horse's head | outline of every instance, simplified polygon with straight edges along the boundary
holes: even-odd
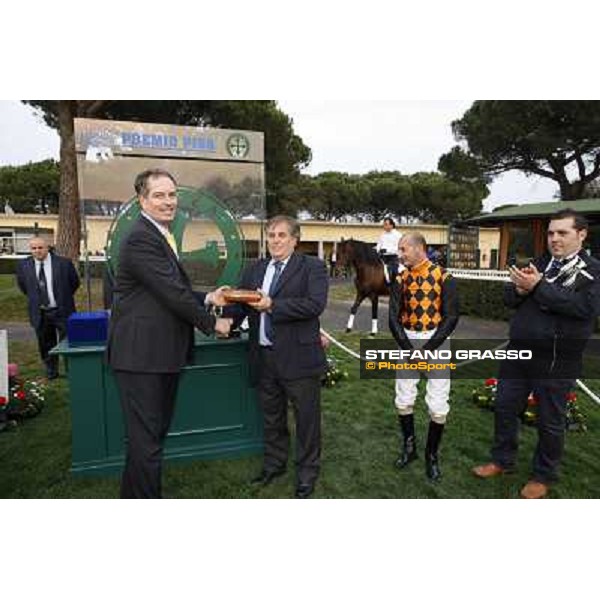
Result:
[[[341,267],[347,266],[351,264],[354,256],[353,240],[344,240],[342,237],[342,241],[337,243],[337,265]]]
[[[389,289],[385,282],[383,264],[381,260],[371,244],[356,240],[343,240],[337,243],[337,265],[344,267],[352,267],[356,276],[354,281],[357,291],[357,297],[356,304],[357,306],[364,297],[370,295],[389,295]]]

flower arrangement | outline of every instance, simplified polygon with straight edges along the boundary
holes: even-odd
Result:
[[[340,381],[348,377],[348,372],[340,369],[336,359],[333,357],[327,356],[327,370],[323,377],[322,382],[323,387],[333,387],[337,385]]]
[[[46,392],[46,386],[38,380],[27,380],[13,375],[9,379],[9,392],[8,397],[0,396],[0,412],[4,413],[2,420],[6,422],[17,421],[28,418],[32,418],[40,413],[44,405]]]
[[[570,430],[583,432],[587,431],[586,419],[577,402],[577,396],[576,392],[572,391],[567,396],[567,429]]]
[[[489,378],[485,380],[483,389],[473,390],[472,399],[477,406],[490,410],[494,410],[495,401],[498,381],[494,378]]]
[[[577,401],[577,395],[575,391],[570,391],[567,395],[567,403],[566,424],[567,430],[585,432],[587,428],[585,415],[581,411]],[[489,378],[484,381],[484,386],[482,389],[474,390],[472,397],[475,404],[479,407],[494,411],[498,381],[494,378]],[[538,420],[538,413],[539,399],[532,391],[528,398],[526,407],[521,416],[522,422],[528,425],[535,426]]]

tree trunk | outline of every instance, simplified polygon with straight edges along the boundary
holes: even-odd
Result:
[[[566,181],[559,181],[560,193],[560,197],[562,201],[572,201],[577,200],[583,197],[585,189],[585,184],[579,180],[572,182]]]
[[[571,184],[572,191],[570,200],[575,200],[580,199],[584,197],[585,189],[585,183],[581,180],[577,180]]]
[[[57,252],[76,263],[79,261],[81,228],[76,155],[73,117],[76,113],[76,101],[60,100],[57,103],[57,114],[59,126],[59,133],[61,142],[60,149],[60,193],[57,244]]]

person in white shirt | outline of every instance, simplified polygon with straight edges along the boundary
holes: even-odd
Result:
[[[395,229],[395,221],[390,217],[385,217],[383,224],[384,231],[380,236],[376,246],[376,251],[380,256],[387,270],[386,279],[388,283],[395,278],[398,273],[399,268],[398,251],[398,244],[401,238],[401,234]]]

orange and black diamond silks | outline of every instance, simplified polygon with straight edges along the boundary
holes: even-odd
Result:
[[[416,331],[429,331],[436,329],[442,318],[442,293],[443,285],[449,275],[443,268],[427,260],[414,268],[404,270],[397,278],[402,287],[402,309],[399,316],[402,326],[406,329]]]

